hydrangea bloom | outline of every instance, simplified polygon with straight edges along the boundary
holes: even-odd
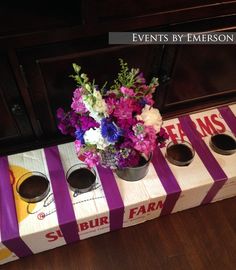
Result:
[[[117,151],[115,147],[112,145],[111,145],[106,148],[106,151],[102,151],[101,154],[101,164],[106,167],[108,167],[112,169],[116,169],[118,165],[118,160],[116,155]]]

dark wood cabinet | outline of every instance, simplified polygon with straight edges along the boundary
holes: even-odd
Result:
[[[162,109],[164,113],[171,113],[182,112],[184,109],[190,111],[199,108],[207,107],[236,100],[236,85],[235,66],[236,50],[234,45],[229,45],[225,46],[219,45],[184,45],[176,47],[176,55],[171,76],[171,81],[166,89],[164,104]]]
[[[57,130],[56,110],[59,106],[69,110],[73,92],[75,88],[75,82],[68,76],[73,73],[72,63],[75,62],[82,66],[84,71],[91,79],[95,78],[99,86],[106,81],[112,82],[119,69],[118,58],[122,58],[132,66],[142,68],[148,81],[153,76],[159,77],[160,85],[155,94],[156,104],[161,110],[165,118],[206,107],[236,101],[236,95],[235,63],[236,51],[235,46],[183,45],[108,45],[108,31],[154,31],[158,32],[169,31],[235,31],[236,25],[236,1],[224,1],[218,2],[213,0],[205,1],[144,1],[134,0],[117,2],[108,0],[96,1],[86,0],[61,2],[44,0],[37,3],[30,1],[24,0],[17,4],[6,1],[0,3],[0,134],[0,154],[10,153],[50,144],[55,144],[71,138],[62,136]]]
[[[35,32],[53,30],[64,27],[69,27],[82,24],[81,7],[81,0],[69,0],[69,2],[52,0],[48,1],[47,0],[35,1],[28,0],[16,1],[11,1],[3,0],[0,4],[0,36],[8,36],[19,35]]]
[[[69,110],[73,93],[76,87],[75,82],[68,75],[73,74],[72,63],[74,62],[82,66],[83,72],[87,73],[91,81],[95,79],[97,84],[101,86],[106,82],[111,85],[116,77],[120,67],[118,59],[121,58],[128,62],[130,66],[138,67],[144,71],[146,77],[149,78],[155,73],[160,62],[162,51],[162,46],[107,46],[107,43],[103,37],[97,37],[84,40],[80,40],[61,44],[55,44],[51,46],[25,49],[17,51],[17,55],[21,66],[23,67],[29,91],[35,112],[42,128],[42,136],[46,138],[52,138],[56,136],[60,136],[56,124],[56,112],[57,108],[62,107]]]
[[[157,105],[161,110],[165,117],[169,117],[209,107],[236,101],[236,80],[235,71],[236,65],[234,60],[236,56],[236,50],[235,45],[211,45],[207,44],[189,45],[169,45],[165,46],[159,73],[160,78],[162,78],[162,83],[159,90],[156,94]],[[224,18],[209,19],[181,24],[175,24],[170,27],[170,31],[183,32],[233,32],[236,30],[236,16]]]
[[[14,78],[12,72],[11,68],[9,64],[7,55],[0,51],[0,128],[0,147],[3,147],[7,144],[14,144],[23,142],[34,137],[33,132],[25,108],[23,101],[21,97]]]
[[[115,1],[109,0],[102,0],[97,3],[93,3],[93,7],[97,9],[96,15],[99,21],[112,21],[123,18],[127,18],[140,16],[144,16],[156,14],[166,13],[166,17],[168,17],[168,12],[175,16],[175,13],[179,12],[184,10],[192,12],[193,7],[195,9],[203,10],[212,5],[217,5],[228,3],[232,1],[228,0],[222,1],[220,3],[213,0],[201,0],[197,1],[191,0],[187,1],[183,0],[178,0],[174,1],[170,0],[165,1],[161,1],[145,0],[147,1],[133,0],[128,1],[126,0]],[[109,7],[109,12],[107,12],[107,7]],[[198,17],[202,15],[198,14]]]

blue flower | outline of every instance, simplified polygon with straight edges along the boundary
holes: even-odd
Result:
[[[84,132],[78,129],[78,130],[75,131],[76,140],[79,140],[82,144],[86,143],[84,142],[84,138],[83,135],[84,137]]]
[[[139,104],[143,107],[148,103],[146,101],[143,97],[140,101],[139,99]]]
[[[102,135],[108,142],[113,143],[117,141],[119,141],[118,140],[122,134],[122,132],[110,119],[104,118],[103,118],[101,122],[101,133]]]

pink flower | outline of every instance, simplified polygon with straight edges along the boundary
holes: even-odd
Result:
[[[108,97],[105,102],[106,102],[107,106],[107,111],[110,116],[113,112],[116,106],[116,99],[113,97]]]
[[[137,77],[137,81],[136,79],[137,83],[141,84],[145,84],[146,82],[146,80],[145,80],[143,72],[140,72],[138,76]]]
[[[156,131],[154,127],[152,126],[145,126],[145,130],[146,134],[151,142],[154,143],[155,143],[156,137],[157,139],[156,135]]]
[[[118,118],[119,119],[128,119],[132,118],[132,114],[134,110],[134,106],[135,107],[132,99],[128,98],[121,97],[119,101],[117,103],[114,112],[114,116]]]
[[[151,144],[149,140],[140,140],[138,139],[134,145],[134,149],[135,149],[141,153],[143,153],[148,156],[150,155],[150,154],[154,149]]]
[[[163,128],[162,127],[160,131],[157,135],[157,143],[160,148],[165,147],[166,143],[166,142],[169,138],[169,136],[165,129]]]
[[[152,99],[152,94],[149,94],[144,97],[145,103],[151,106],[153,106],[154,102],[153,97]]]
[[[140,88],[144,91],[142,92],[147,92],[149,90],[149,86],[145,85],[142,85]]]
[[[80,153],[81,145],[81,141],[79,140],[75,140],[75,142],[74,142],[77,155]]]
[[[126,96],[134,96],[134,92],[133,89],[122,86],[120,89],[121,92]]]
[[[81,129],[84,131],[86,131],[90,129],[91,128],[97,128],[99,127],[99,123],[96,122],[92,117],[88,116],[82,116],[80,117],[80,121]]]
[[[99,164],[100,158],[98,154],[91,151],[87,151],[83,153],[84,160],[87,165],[91,168]]]
[[[62,108],[58,108],[56,112],[56,115],[58,119],[62,119],[65,115],[65,113],[63,109]]]
[[[143,153],[148,156],[149,156],[152,151],[154,151],[154,150],[156,146],[156,133],[155,129],[151,126],[143,126],[144,128],[143,132],[140,128],[140,134],[138,131],[136,125],[133,128],[136,133],[135,135],[130,136],[130,138],[134,144],[134,149],[135,149],[141,153]]]
[[[87,112],[87,110],[83,102],[82,93],[83,89],[81,88],[76,88],[73,94],[72,102],[71,107],[75,112],[79,113],[83,113]]]
[[[136,123],[137,123],[137,120],[134,118],[131,118],[127,119],[118,119],[117,122],[118,126],[125,132],[132,126]]]

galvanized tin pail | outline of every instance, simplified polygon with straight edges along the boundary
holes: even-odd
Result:
[[[127,167],[120,169],[118,169],[115,171],[118,176],[122,179],[128,181],[137,181],[143,178],[147,175],[149,166],[152,156],[151,154],[149,158],[147,161],[144,165],[136,167]]]

